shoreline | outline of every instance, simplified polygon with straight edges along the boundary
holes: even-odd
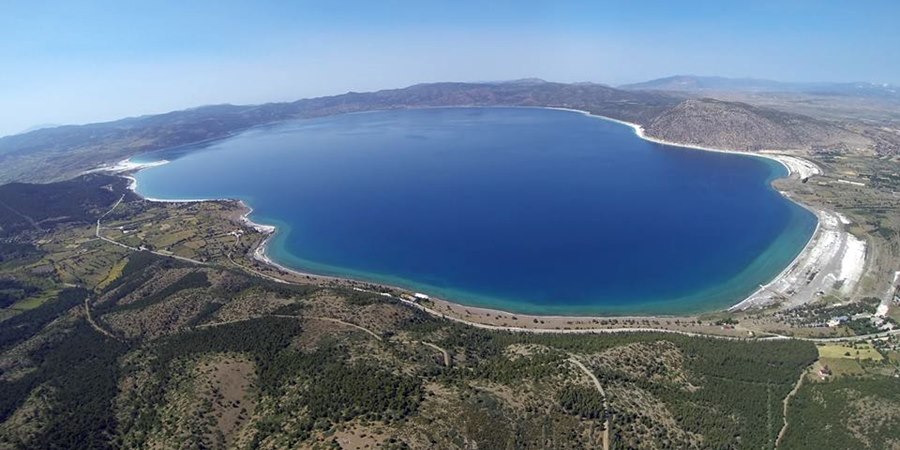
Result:
[[[677,143],[656,138],[646,135],[643,126],[638,124],[595,114],[582,110],[558,107],[546,107],[545,109],[551,109],[579,113],[592,118],[610,121],[630,127],[638,137],[646,141],[663,145],[696,150],[741,155],[767,159],[778,162],[788,171],[787,177],[796,174],[802,179],[807,179],[812,176],[822,174],[821,170],[813,163],[797,157],[767,152],[754,152],[719,149],[697,145]],[[756,305],[755,301],[758,296],[785,278],[788,273],[797,266],[799,262],[808,256],[820,235],[822,221],[821,217],[824,211],[816,209],[795,200],[785,192],[779,190],[780,195],[815,215],[816,219],[816,227],[802,249],[787,266],[768,282],[759,286],[759,288],[742,300],[726,309],[707,312],[733,312],[748,309]]]
[[[720,149],[692,144],[686,144],[669,141],[653,137],[646,134],[642,125],[617,119],[611,117],[594,114],[587,111],[570,108],[558,107],[535,107],[539,109],[547,109],[579,113],[589,117],[613,122],[630,127],[638,137],[646,141],[663,145],[711,152],[733,154],[767,159],[775,161],[782,165],[788,172],[788,177],[796,173],[802,178],[808,178],[809,176],[821,174],[821,170],[815,164],[797,157],[782,154],[771,151],[743,151]]]
[[[821,231],[821,221],[820,212],[791,198],[786,192],[777,191],[789,200],[815,214],[817,222],[816,228],[798,255],[775,277],[750,295],[728,308],[681,315],[642,315],[638,314],[624,315],[545,315],[513,312],[485,307],[471,306],[435,297],[430,298],[434,303],[458,314],[457,308],[467,312],[474,310],[480,311],[486,315],[521,317],[550,320],[565,320],[570,322],[585,321],[589,322],[593,319],[626,320],[672,320],[682,318],[693,318],[703,315],[743,310],[756,305],[752,302],[756,296],[783,279],[811,249]],[[91,171],[111,171],[131,180],[130,190],[147,201],[166,203],[183,203],[228,200],[237,201],[245,210],[238,219],[244,224],[268,236],[253,250],[252,259],[289,275],[324,281],[346,282],[350,286],[359,283],[407,292],[413,291],[409,288],[339,276],[322,275],[289,268],[273,260],[267,253],[268,246],[278,231],[276,226],[257,223],[249,218],[254,209],[244,201],[237,199],[165,199],[145,197],[136,191],[137,181],[131,174],[140,170],[164,164],[169,161],[162,161],[147,163],[134,163],[127,159],[112,166],[102,166]],[[640,125],[575,109],[558,107],[535,107],[541,109],[548,109],[574,112],[598,119],[605,120],[629,126],[639,138],[658,144],[698,150],[741,155],[768,159],[778,162],[788,171],[787,177],[796,174],[802,178],[820,174],[821,170],[815,164],[798,157],[774,153],[770,151],[760,152],[749,152],[719,149],[695,145],[675,143],[647,136]]]

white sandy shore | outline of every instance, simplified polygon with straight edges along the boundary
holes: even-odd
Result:
[[[866,242],[843,230],[846,224],[839,214],[819,209],[814,211],[819,219],[816,231],[804,249],[791,264],[777,277],[743,301],[734,306],[729,310],[741,310],[780,303],[788,308],[816,300],[826,293],[833,291],[836,281],[841,283],[839,291],[843,294],[850,294],[859,282],[865,269]]]
[[[96,168],[85,171],[83,174],[100,172],[117,174],[131,181],[127,188],[137,194],[137,180],[132,174],[138,171],[148,168],[156,167],[170,163],[168,160],[162,160],[139,163],[131,161],[130,159],[126,159],[111,165],[102,165]],[[140,196],[146,200],[157,202],[179,203],[211,201],[211,199],[163,199]]]
[[[83,173],[105,172],[116,173],[128,173],[147,168],[160,166],[171,162],[167,160],[162,160],[142,163],[134,162],[129,159],[125,159],[112,165],[102,165],[94,169],[89,170]]]
[[[649,136],[645,132],[643,126],[635,123],[620,120],[605,116],[593,114],[587,111],[575,109],[558,107],[548,107],[540,109],[547,109],[574,112],[588,116],[621,124],[631,127],[638,136],[647,141],[670,146],[714,152],[734,154],[746,156],[755,156],[770,159],[778,162],[784,166],[791,176],[796,174],[801,178],[808,178],[813,175],[821,174],[821,170],[813,163],[794,156],[790,156],[771,151],[751,152],[720,149],[692,144],[686,144],[669,141]]]
[[[394,289],[406,290],[406,289],[381,283],[356,280],[349,278],[317,274],[309,272],[305,272],[290,268],[276,262],[267,255],[267,249],[269,244],[275,233],[276,227],[271,227],[271,233],[253,252],[253,259],[262,263],[268,265],[286,273],[301,277],[310,278],[325,281],[337,281],[358,282],[372,285],[388,287]],[[261,225],[264,227],[270,227],[266,225]]]
[[[850,294],[858,283],[865,269],[866,242],[845,231],[844,227],[850,224],[849,220],[839,213],[812,208],[793,199],[785,192],[781,194],[815,214],[818,220],[815,231],[801,252],[779,275],[742,301],[731,307],[729,311],[743,310],[780,303],[788,307],[795,306],[815,300],[820,296],[833,290],[834,284],[840,280],[841,286],[839,290],[842,294]],[[566,108],[549,108],[579,113],[623,124],[632,128],[638,136],[645,140],[666,145],[699,150],[755,156],[775,160],[786,168],[790,176],[795,175],[803,180],[823,172],[816,164],[799,157],[781,154],[773,151],[748,152],[718,149],[696,145],[682,144],[647,136],[640,125],[590,113],[586,111]]]
[[[89,173],[104,172],[117,174],[124,178],[130,180],[128,189],[140,196],[145,200],[154,202],[165,203],[185,203],[215,201],[218,199],[167,199],[148,197],[137,193],[138,181],[132,174],[136,172],[147,168],[156,167],[169,163],[171,161],[165,160],[155,161],[143,163],[137,163],[126,159],[113,165],[103,166],[84,172]]]
[[[866,242],[856,237],[851,234],[847,233],[847,238],[837,278],[843,282],[841,289],[842,293],[849,293],[861,277],[865,266],[866,250]]]
[[[787,299],[786,303],[789,307],[816,299],[820,291],[828,291],[826,284],[843,279],[842,292],[850,292],[863,273],[865,261],[865,242],[843,231],[843,225],[847,224],[847,219],[836,213],[813,209],[800,204],[817,215],[819,222],[812,236],[796,259],[770,282],[728,310],[743,310],[753,307],[767,305]],[[640,138],[656,143],[684,148],[766,158],[776,161],[783,165],[789,173],[803,179],[823,173],[815,164],[798,157],[770,152],[744,152],[671,142],[647,136],[640,125],[569,108],[543,108],[581,113],[591,117],[623,124],[631,127]],[[329,280],[339,280],[343,278],[303,272],[286,267],[272,260],[267,254],[267,247],[278,228],[274,226],[255,223],[249,217],[253,209],[241,201],[248,210],[241,217],[242,223],[269,235],[254,251],[253,258],[261,262],[291,274]],[[157,166],[169,162],[136,163],[126,160],[113,165],[94,169],[126,174],[149,167]],[[144,197],[150,201],[177,203],[207,201],[213,199],[158,199]],[[806,279],[814,272],[820,272],[813,278],[816,282]],[[136,182],[133,177],[129,177],[132,181],[131,189],[136,190]],[[827,226],[823,226],[823,221],[827,222]]]
[[[260,224],[252,221],[249,217],[253,213],[253,208],[246,203],[242,200],[238,200],[238,203],[244,207],[246,211],[241,215],[240,219],[242,223],[251,228],[252,228],[261,233],[270,234],[274,234],[276,230],[276,226]]]
[[[105,172],[118,174],[131,181],[127,188],[147,201],[162,203],[192,203],[225,200],[227,199],[166,199],[144,196],[137,192],[137,179],[130,174],[146,168],[155,167],[169,163],[169,161],[165,160],[142,163],[137,163],[126,159],[111,165],[104,165],[83,173]],[[277,230],[276,226],[257,223],[248,217],[253,213],[253,208],[242,200],[236,200],[246,211],[238,218],[243,224],[261,233],[270,234],[254,252],[254,258],[266,264],[296,275],[333,279],[333,277],[324,277],[319,275],[304,273],[291,269],[277,263],[266,255],[266,249],[269,242]]]
[[[822,172],[818,166],[811,162],[797,157],[779,154],[771,152],[759,152],[759,154],[771,156],[786,166],[791,174],[797,174],[802,179],[807,179],[815,175],[820,175]]]

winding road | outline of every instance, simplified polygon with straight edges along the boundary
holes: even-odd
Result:
[[[574,356],[570,354],[568,360],[575,365],[589,377],[603,398],[603,403],[605,418],[603,438],[603,450],[609,450],[610,446],[610,429],[611,425],[610,421],[607,397],[602,385],[596,375]]]

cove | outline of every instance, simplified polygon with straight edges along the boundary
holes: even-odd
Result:
[[[755,156],[700,151],[650,142],[639,138],[629,126],[574,112],[534,108],[439,108],[358,113],[289,122],[254,129],[217,142],[142,155],[134,161],[168,160],[172,162],[136,173],[138,194],[163,199],[235,198],[253,206],[252,221],[279,227],[266,252],[274,261],[297,270],[401,286],[463,304],[520,313],[581,315],[684,314],[715,310],[733,305],[779,274],[805,246],[816,227],[815,215],[777,193],[770,182],[788,173],[778,162]]]

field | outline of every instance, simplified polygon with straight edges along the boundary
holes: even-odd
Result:
[[[894,424],[900,419],[900,364],[895,356],[900,338],[893,337],[865,343],[817,345],[819,358],[795,396],[790,400],[787,418],[789,425],[784,433],[782,448],[814,449],[819,448],[850,449],[870,449],[897,448],[900,444],[900,437]]]
[[[227,263],[227,254],[244,254],[264,237],[259,232],[236,221],[244,209],[233,202],[223,201],[220,202],[186,203],[154,203],[122,204],[104,224],[102,232],[104,236],[133,247],[141,247],[160,252],[205,262]]]
[[[820,358],[841,359],[855,359],[880,361],[884,358],[878,351],[868,344],[863,343],[861,344],[830,344],[817,346],[818,353]]]
[[[863,371],[855,371],[856,377],[837,377],[830,381],[805,383],[793,400],[788,415],[789,426],[783,439],[783,448],[810,449],[828,448],[833,449],[884,449],[900,447],[900,428],[894,426],[900,418],[900,380],[894,377],[868,375]]]

